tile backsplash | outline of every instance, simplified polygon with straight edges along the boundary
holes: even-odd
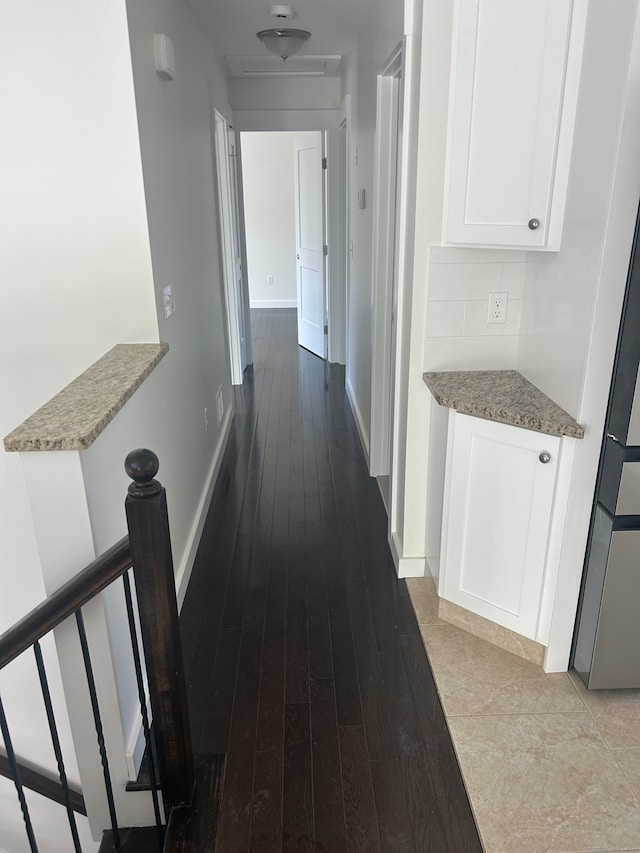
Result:
[[[425,370],[494,369],[509,369],[515,367],[519,334],[525,273],[525,254],[520,252],[432,247],[430,251],[430,270],[426,325]],[[506,292],[508,296],[506,322],[488,324],[489,293]]]

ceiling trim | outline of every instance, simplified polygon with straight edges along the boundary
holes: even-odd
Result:
[[[317,76],[334,77],[339,75],[339,70],[342,59],[341,55],[298,55],[288,58],[285,63],[279,57],[266,55],[258,56],[226,56],[224,58],[231,77],[245,77],[249,76],[264,77]]]

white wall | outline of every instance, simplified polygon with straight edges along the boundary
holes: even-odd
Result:
[[[151,270],[124,5],[116,2],[83,3],[78,0],[62,0],[54,5],[43,0],[27,0],[19,4],[3,4],[0,40],[9,85],[0,86],[0,110],[3,126],[0,165],[0,271],[3,311],[0,320],[0,433],[5,435],[118,341],[156,341],[157,323],[151,287]],[[0,630],[4,630],[42,598],[44,590],[19,455],[0,452]],[[39,697],[33,681],[33,665],[30,661],[12,666],[0,679],[18,753],[36,764],[55,767]],[[21,824],[17,806],[0,822],[0,848],[14,818]],[[76,776],[62,705],[60,722],[72,776]],[[53,669],[53,690],[59,696],[59,682]]]
[[[229,103],[233,111],[260,110],[338,110],[341,104],[340,89],[340,77],[305,78],[295,77],[272,78],[245,77],[247,78],[228,78]]]
[[[225,94],[225,86],[215,56],[185,5],[166,0],[137,0],[127,3],[136,100],[160,339],[169,343],[170,351],[162,365],[164,380],[159,390],[162,427],[155,449],[161,459],[162,481],[171,497],[171,526],[176,570],[181,582],[191,546],[193,520],[208,482],[221,431],[215,423],[215,396],[220,385],[227,410],[231,407],[231,399],[214,185],[209,89]],[[152,33],[164,32],[174,44],[177,80],[164,81],[154,72]],[[177,310],[167,321],[162,315],[162,288],[172,282]],[[205,407],[209,414],[207,432],[204,417]]]
[[[637,86],[640,75],[640,48],[636,0],[624,0],[613,7],[604,0],[590,0],[563,235],[560,253],[528,253],[518,367],[529,379],[571,413],[585,427],[585,439],[576,443],[555,606],[551,629],[550,652],[544,665],[549,669],[565,669],[568,658],[584,555],[620,314],[640,190],[640,171],[637,154],[640,143],[640,117]]]
[[[289,132],[243,133],[241,137],[242,167],[249,290],[251,307],[296,307],[297,302],[295,246],[295,198],[293,140],[296,134]],[[273,276],[273,283],[267,283],[267,276]]]
[[[182,4],[151,2],[130,4],[131,53],[124,1],[103,0],[89,5],[78,0],[62,0],[54,6],[41,0],[27,1],[4,9],[0,41],[11,85],[0,88],[0,110],[3,116],[0,210],[3,311],[0,328],[1,426],[4,435],[117,342],[168,340],[172,351],[140,397],[129,402],[130,429],[123,439],[116,426],[88,452],[85,474],[94,548],[100,550],[124,530],[122,457],[129,438],[151,443],[161,459],[161,480],[168,490],[176,571],[184,586],[192,560],[198,512],[204,507],[222,436],[212,417],[205,432],[203,410],[215,411],[215,392],[222,386],[228,413],[231,405],[217,246],[208,91],[227,93],[214,56]],[[45,594],[19,455],[0,452],[0,629],[5,629]],[[0,686],[9,699],[11,723],[19,754],[39,764],[53,767],[45,727],[34,696],[23,687],[28,671],[4,673]],[[164,84],[152,69],[152,33],[165,31],[174,41],[179,79]],[[169,321],[158,321],[161,288],[170,281],[175,284],[177,311]],[[0,843],[12,817],[3,815]],[[61,526],[62,538],[74,534]],[[68,566],[73,575],[83,564]],[[71,776],[77,775],[71,753]],[[144,180],[139,147],[143,146]],[[69,741],[63,717],[63,738]]]
[[[561,250],[557,252],[528,252],[521,334],[517,366],[530,380],[575,417],[579,414],[604,242],[617,154],[636,2],[627,0],[615,4],[615,15],[610,5],[598,0],[590,3],[575,130]]]
[[[49,853],[68,853],[74,847],[64,807],[27,789],[25,793],[36,839],[41,844],[40,849]],[[18,808],[15,788],[11,780],[0,776],[0,814],[3,820],[2,834],[0,842],[0,853],[32,853],[22,820],[14,824],[6,819]],[[99,850],[99,844],[92,841],[87,818],[81,815],[76,815],[76,823],[83,853],[91,853]],[[46,848],[41,845],[45,838]],[[52,827],[56,827],[56,831],[52,833]]]

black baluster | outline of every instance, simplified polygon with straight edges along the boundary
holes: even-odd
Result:
[[[105,742],[93,672],[84,623],[81,610],[77,610],[75,613],[82,650],[86,675],[90,696],[102,766],[114,843],[114,848],[119,849],[121,845],[109,768]]]
[[[151,789],[153,801],[154,812],[159,843],[161,850],[164,843],[164,832],[160,812],[158,793],[156,765],[152,744],[147,708],[147,699],[145,691],[134,613],[129,575],[127,571],[123,576],[123,581],[136,675],[146,749],[149,763]]]
[[[34,834],[29,812],[12,743],[4,710],[2,702],[0,697],[0,731],[3,738],[8,761],[10,765],[22,812],[26,830],[32,853],[38,853],[38,849]]]
[[[81,848],[67,777],[51,699],[40,643],[36,641],[33,646],[49,727],[56,760],[71,832],[76,853],[81,853]]]

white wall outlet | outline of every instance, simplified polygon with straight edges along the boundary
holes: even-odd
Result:
[[[274,283],[274,279],[273,275],[270,274],[266,276],[266,281],[267,285],[273,285]]]
[[[175,299],[173,289],[173,284],[170,284],[162,289],[163,311],[165,320],[169,318],[175,311]]]
[[[222,386],[220,386],[217,392],[216,397],[216,410],[217,422],[219,428],[221,426],[224,414],[224,403]]]
[[[494,292],[489,294],[487,321],[488,324],[502,324],[506,322],[508,299],[508,292]]]
[[[205,431],[208,431],[208,409],[206,406],[204,409],[204,419]]]

